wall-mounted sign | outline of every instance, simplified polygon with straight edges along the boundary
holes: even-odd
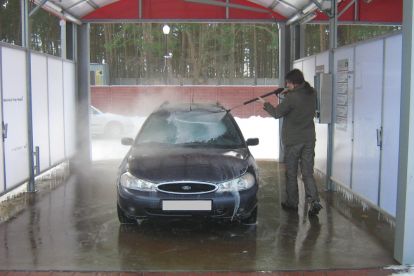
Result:
[[[335,122],[336,124],[336,128],[342,130],[346,131],[348,124],[348,107],[349,87],[348,83],[349,77],[348,78],[349,68],[349,63],[348,59],[342,59],[337,61],[336,84],[336,118]]]

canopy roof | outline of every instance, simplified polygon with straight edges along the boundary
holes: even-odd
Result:
[[[80,24],[84,22],[149,21],[221,21],[231,20],[254,21],[266,21],[294,23],[305,23],[311,20],[319,21],[328,19],[330,15],[331,1],[327,0],[63,0],[34,0],[35,3],[67,20]],[[348,21],[364,23],[379,23],[402,24],[402,0],[338,0],[338,13],[340,21]]]

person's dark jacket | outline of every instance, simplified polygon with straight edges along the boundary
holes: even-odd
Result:
[[[316,137],[315,132],[314,118],[316,107],[316,92],[306,81],[305,83],[288,92],[287,93],[285,98],[275,107],[267,102],[264,105],[264,110],[268,112],[272,116],[277,119],[283,117],[282,134],[282,141],[284,145],[292,145],[315,141]]]

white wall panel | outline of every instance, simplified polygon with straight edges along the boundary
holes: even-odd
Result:
[[[293,66],[294,69],[298,69],[302,71],[303,71],[303,61],[301,60],[297,60],[299,61],[294,61]],[[282,76],[283,78],[285,77],[283,76]],[[283,82],[284,84],[284,79]]]
[[[75,78],[75,66],[73,63],[65,61],[63,64],[63,71],[64,93],[64,108],[65,130],[65,150],[67,158],[71,158],[75,153],[76,149],[76,111]]]
[[[323,65],[324,67],[324,73],[329,73],[329,52],[324,52],[317,55],[316,56],[316,63],[315,61],[316,66],[320,66]]]
[[[381,160],[381,177],[380,206],[389,213],[394,216],[396,215],[397,186],[398,166],[399,136],[400,114],[401,83],[402,43],[402,34],[385,39],[385,61],[384,66],[385,70],[384,75],[384,97],[382,117],[383,133],[383,144]]]
[[[381,126],[381,120],[383,69],[383,41],[379,40],[357,46],[355,50],[355,74],[354,127],[353,168],[352,166],[352,186],[353,190],[373,203],[378,204],[379,180],[380,148],[377,144],[377,129],[379,130]]]
[[[315,66],[315,56],[311,56],[303,60],[303,67],[302,65],[304,78],[311,86],[314,86]]]
[[[28,179],[29,175],[28,146],[27,102],[26,91],[26,54],[23,50],[7,48],[2,48],[2,80],[3,106],[4,122],[7,127],[7,137],[4,143],[5,150],[6,184],[6,188],[10,188]]]
[[[352,151],[352,123],[353,101],[353,70],[354,48],[343,48],[335,51],[334,58],[334,69],[333,67],[335,88],[334,95],[333,94],[335,103],[338,95],[337,83],[340,81],[338,74],[338,61],[348,60],[349,72],[347,76],[348,80],[348,86],[347,113],[345,121],[340,124],[335,120],[334,126],[333,152],[332,175],[333,180],[347,187],[351,187],[351,173]],[[335,119],[337,118],[338,112],[336,104],[333,109]]]
[[[3,143],[3,139],[0,139],[0,195],[4,190],[5,186],[4,179],[4,158]],[[0,47],[0,99],[2,99],[3,92],[2,91],[2,56],[1,51],[2,53],[2,47]],[[0,122],[3,122],[3,119],[2,104],[0,104]]]
[[[32,85],[32,103],[33,133],[33,141],[34,151],[37,146],[39,147],[40,169],[42,171],[46,170],[50,165],[49,137],[48,110],[48,87],[47,60],[46,56],[35,54],[31,54],[32,79],[31,77]]]
[[[49,105],[50,146],[51,161],[51,165],[54,165],[64,160],[65,156],[65,150],[64,119],[63,85],[63,65],[61,60],[54,59],[52,58],[48,58],[48,83]]]
[[[328,138],[328,124],[323,124],[315,123],[316,138],[315,153],[315,169],[316,169],[325,174],[327,173],[327,160]],[[325,52],[320,54],[316,55],[316,59],[315,66],[324,66],[324,73],[329,73],[329,52]]]

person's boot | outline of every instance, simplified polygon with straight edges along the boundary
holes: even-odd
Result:
[[[311,216],[317,216],[322,208],[323,208],[322,205],[317,201],[315,201],[311,203],[310,208],[308,212],[308,215]]]

